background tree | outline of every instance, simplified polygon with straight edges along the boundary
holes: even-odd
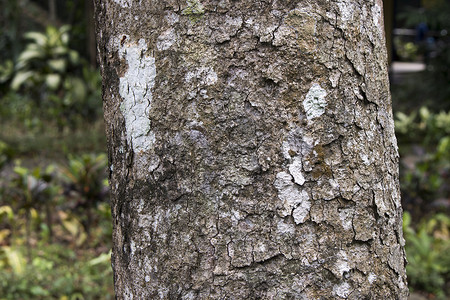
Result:
[[[97,35],[103,81],[104,110],[107,129],[114,228],[113,262],[116,292],[119,299],[143,298],[190,299],[200,298],[303,299],[406,299],[407,295],[397,163],[398,159],[388,84],[381,1],[294,1],[278,2],[246,1],[166,1],[96,0]]]

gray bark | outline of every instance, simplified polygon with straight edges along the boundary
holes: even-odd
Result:
[[[103,80],[103,99],[107,129],[114,228],[113,265],[117,299],[406,299],[407,295],[398,176],[398,159],[389,92],[381,1],[254,1],[206,0],[170,1],[96,0],[97,36]]]

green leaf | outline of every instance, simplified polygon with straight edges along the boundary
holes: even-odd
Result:
[[[57,46],[52,49],[52,53],[55,55],[59,55],[58,56],[67,54],[68,52],[70,56],[70,49],[66,48],[68,47],[61,46]]]
[[[79,62],[79,56],[78,52],[77,52],[74,50],[70,50],[69,53],[69,58],[71,63],[75,65],[77,65]]]
[[[70,35],[69,37],[70,27],[71,29],[70,25],[64,25],[60,27],[59,31],[61,35],[61,37],[60,38],[63,44],[66,45],[69,43]]]
[[[424,106],[419,109],[419,113],[422,120],[422,121],[426,122],[430,118],[431,114],[428,108]]]
[[[6,205],[4,206],[0,206],[0,217],[2,214],[6,214],[7,217],[10,221],[14,219],[14,213],[11,207]]]
[[[3,83],[10,79],[14,71],[14,65],[12,61],[11,60],[7,60],[3,65],[0,65],[0,83]]]
[[[46,84],[50,89],[55,90],[59,87],[61,80],[61,76],[58,74],[48,74],[46,77],[46,81],[45,79]]]
[[[85,299],[83,295],[80,293],[75,293],[71,295],[70,300],[83,300]]]
[[[108,262],[109,264],[111,257],[111,251],[107,252],[109,253],[105,253],[101,254],[97,257],[88,261],[88,265],[91,266],[92,266],[103,263]]]
[[[57,28],[56,28],[52,26],[47,26],[46,30],[46,34],[48,39],[48,45],[53,47],[61,44],[60,41],[60,35]]]
[[[77,246],[81,246],[87,239],[88,236],[87,236],[86,232],[83,231],[82,233],[81,231],[78,237],[75,242],[75,243]]]
[[[69,34],[66,32],[65,32],[61,34],[61,40],[63,44],[63,45],[67,45],[69,41]]]
[[[71,93],[74,101],[82,101],[86,98],[87,94],[87,89],[85,84],[83,80],[79,78],[73,77],[68,82],[68,89]]]
[[[25,176],[28,175],[29,171],[27,168],[19,166],[15,166],[13,170],[15,173],[21,176]]]
[[[414,123],[414,119],[416,118],[416,114],[414,113],[410,114],[409,116],[404,113],[400,112],[399,112],[397,113],[396,114],[395,127],[396,131],[403,134],[407,134],[412,128],[412,126]]]
[[[31,175],[35,177],[36,178],[40,178],[41,172],[41,168],[39,167],[34,168],[31,172]]]
[[[66,60],[62,59],[53,59],[48,61],[48,66],[49,64],[50,68],[56,71],[61,72],[61,73],[65,71],[66,67]]]
[[[41,46],[45,46],[47,43],[47,37],[45,34],[38,32],[27,32],[29,33],[25,33],[24,36],[26,39],[30,39],[35,41],[35,42]]]
[[[17,68],[19,68],[19,69],[27,65],[27,62],[33,59],[37,59],[37,58],[41,59],[44,57],[44,53],[43,52],[36,49],[25,49],[20,55],[18,58],[18,64]]]
[[[24,71],[26,72],[19,71],[21,72],[17,72],[13,79],[11,83],[11,89],[15,91],[16,91],[28,80],[35,74],[33,71]]]
[[[51,294],[46,290],[44,289],[40,286],[32,286],[30,289],[31,294],[35,296],[48,296]]]
[[[83,228],[81,222],[77,220],[77,219],[73,217],[69,217],[68,215],[61,212],[60,213],[60,217],[62,217],[62,222],[63,226],[73,237],[77,237],[79,234],[83,232]]]
[[[15,274],[22,274],[24,270],[25,266],[25,260],[22,256],[19,251],[11,249],[11,247],[5,246],[2,247],[3,252],[4,252],[9,264],[13,270]]]
[[[438,153],[445,154],[446,152],[447,154],[450,149],[450,136],[449,136],[442,138],[439,142],[438,149]]]

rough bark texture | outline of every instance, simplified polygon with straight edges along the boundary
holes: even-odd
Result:
[[[397,166],[398,160],[389,93],[381,0],[358,0],[264,1],[198,0],[178,1],[96,0],[97,33],[103,79],[104,110],[107,128],[114,229],[113,266],[117,299],[406,299],[407,295]]]

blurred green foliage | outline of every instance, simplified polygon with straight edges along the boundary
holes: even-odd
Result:
[[[61,131],[66,126],[74,127],[79,123],[96,120],[101,113],[101,79],[98,72],[90,67],[85,60],[81,58],[77,52],[69,47],[70,35],[70,26],[63,26],[59,28],[48,26],[45,33],[37,32],[29,32],[24,35],[28,42],[25,48],[20,54],[15,62],[5,61],[0,68],[0,91],[3,91],[1,114],[5,119],[13,116],[24,122],[27,128],[40,129],[45,128],[44,120],[53,120]]]
[[[393,40],[394,45],[396,50],[396,53],[399,57],[401,61],[416,61],[418,58],[418,52],[419,48],[415,43],[408,41],[403,41],[402,38],[397,36]]]
[[[5,60],[0,67],[0,115],[3,128],[0,143],[0,170],[5,175],[0,182],[0,242],[0,299],[113,299],[112,271],[110,261],[112,227],[106,176],[107,159],[105,154],[85,154],[80,151],[105,149],[104,126],[98,126],[101,113],[101,81],[98,71],[92,69],[70,46],[70,27],[64,26],[60,28],[48,27],[45,32],[30,32],[24,35],[27,45],[17,56],[16,60]],[[59,162],[32,162],[35,155]]]
[[[0,169],[9,161],[13,158],[15,150],[12,148],[6,143],[0,140]]]
[[[418,290],[430,293],[438,299],[447,299],[450,294],[449,286],[446,285],[450,279],[450,217],[444,214],[437,214],[419,223],[416,230],[413,229],[411,222],[411,215],[405,211],[403,221],[403,228],[406,245],[405,247],[408,261],[407,270],[408,279],[410,286],[413,290]]]
[[[105,253],[94,256],[78,257],[76,253],[69,248],[54,244],[49,246],[44,244],[40,246],[38,251],[33,251],[33,259],[28,263],[23,255],[24,247],[1,247],[0,252],[0,299],[103,299],[113,299],[112,282],[112,270],[110,266],[110,253]]]
[[[401,185],[403,207],[409,212],[405,212],[403,228],[406,241],[405,247],[408,261],[407,270],[409,285],[412,290],[428,293],[430,298],[445,299],[450,295],[450,219],[448,215],[450,208],[450,113],[442,111],[438,113],[434,113],[426,107],[421,108],[408,114],[400,112],[396,113],[395,127],[399,143],[399,151],[401,155],[400,181]],[[416,220],[413,225],[412,220]]]
[[[66,204],[71,203],[72,209],[78,212],[82,217],[80,220],[83,225],[86,232],[90,233],[90,228],[93,223],[93,216],[98,204],[104,201],[108,195],[106,176],[107,158],[105,154],[84,154],[79,156],[70,155],[67,166],[60,168],[61,177],[66,186],[66,191],[71,190],[66,199]]]
[[[29,169],[16,162],[9,180],[1,184],[0,203],[8,203],[0,207],[0,299],[113,299],[112,270],[110,264],[110,254],[112,230],[110,207],[107,202],[105,181],[106,157],[103,153],[99,155],[85,155],[69,158],[67,167],[51,164],[44,168],[38,167]],[[70,200],[74,197],[77,201],[88,196],[91,202],[90,209],[90,221],[83,224],[87,210],[73,210],[78,202]],[[100,185],[105,195],[100,199],[93,199],[100,195],[80,192],[78,184],[82,184],[83,191],[98,190]],[[67,180],[67,172],[78,176]]]
[[[408,114],[401,112],[397,112],[395,116],[396,117],[395,124],[396,133],[401,140],[400,142],[417,143],[424,145],[432,143],[432,144],[436,144],[442,137],[450,135],[450,112],[443,111],[436,113],[431,112],[426,106],[422,106],[418,111],[414,111]]]
[[[433,113],[424,106],[417,111],[407,114],[400,112],[396,114],[395,126],[397,135],[399,142],[399,150],[402,157],[401,179],[401,186],[404,203],[404,207],[409,210],[414,214],[448,209],[450,196],[450,113],[445,112]]]
[[[79,156],[69,155],[68,166],[61,169],[61,174],[67,183],[71,184],[81,197],[85,199],[91,203],[85,204],[85,206],[92,206],[96,204],[96,201],[100,200],[104,197],[103,188],[105,184],[103,180],[106,176],[105,171],[107,164],[107,158],[105,154],[84,154]]]
[[[60,87],[64,76],[67,76],[71,69],[76,68],[80,61],[78,53],[68,47],[70,26],[63,26],[59,29],[49,26],[45,33],[35,32],[29,32],[25,34],[25,38],[30,41],[18,57],[15,68],[15,73],[11,83],[11,88],[16,91],[22,86],[26,86],[31,92],[35,92],[34,89],[46,88],[54,91]]]

